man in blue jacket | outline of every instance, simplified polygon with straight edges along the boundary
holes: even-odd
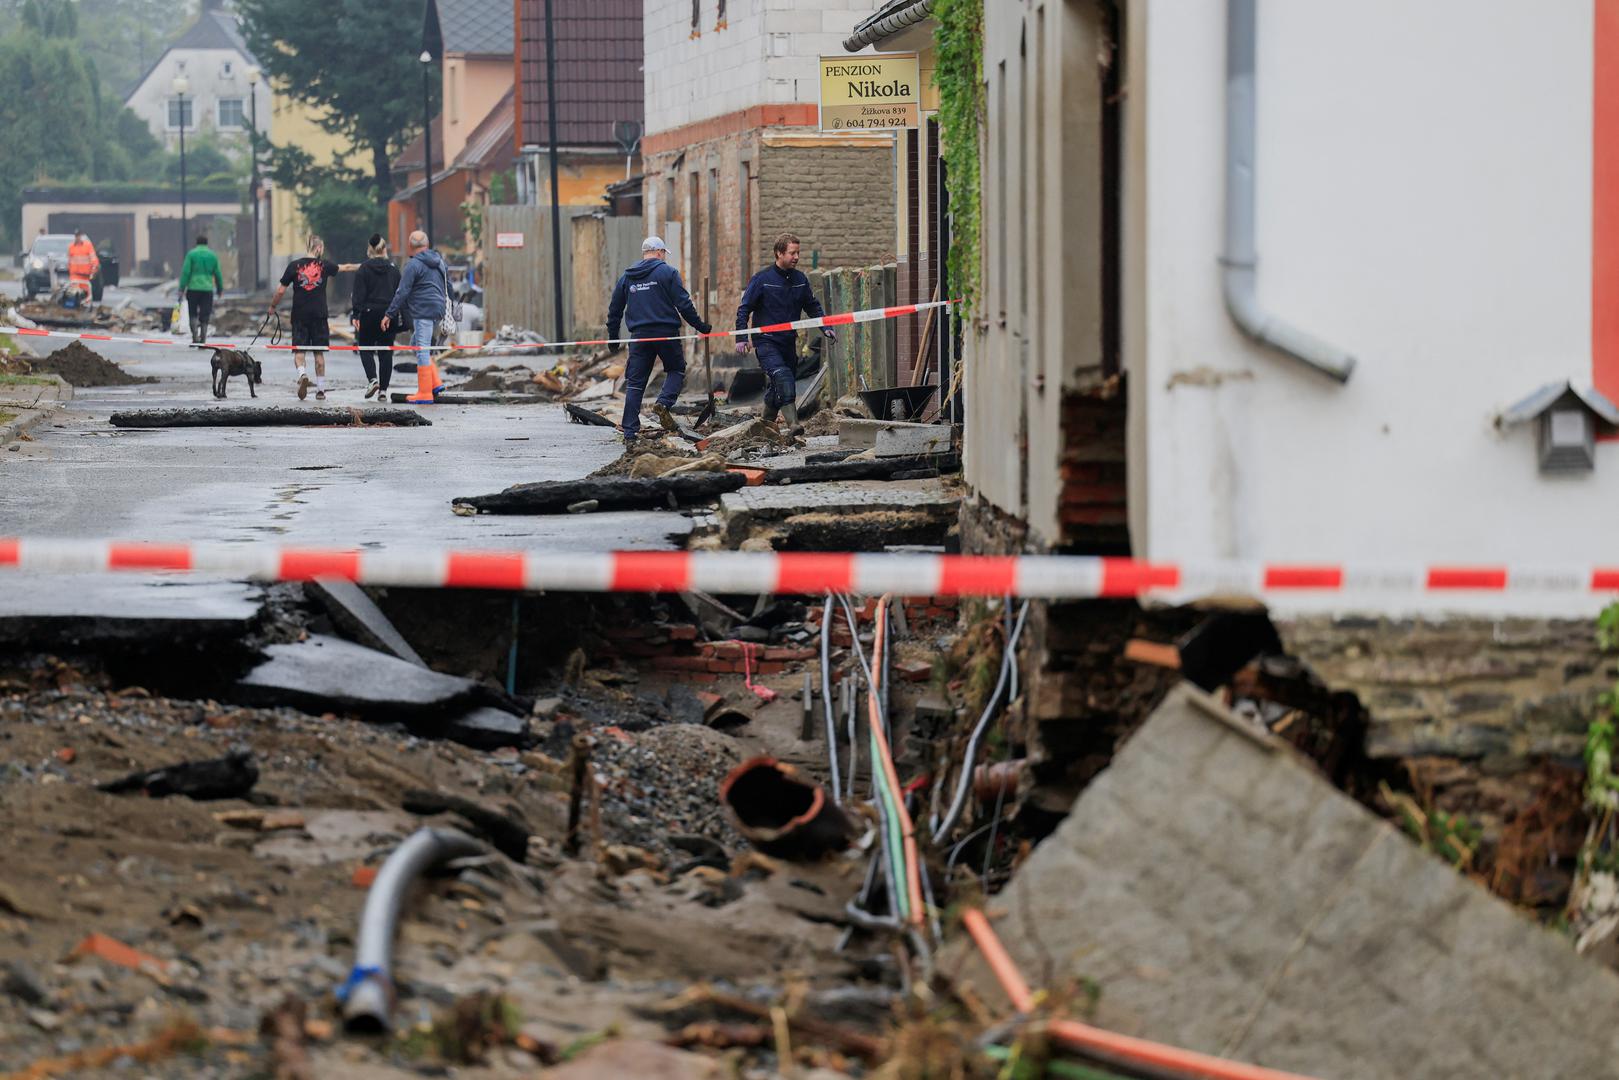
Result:
[[[824,316],[824,310],[805,274],[797,269],[800,253],[800,240],[792,234],[783,234],[776,240],[774,263],[753,276],[747,286],[736,315],[736,330],[796,321],[804,313],[817,318]],[[796,398],[796,330],[779,331],[738,338],[738,353],[756,350],[760,365],[769,381],[764,400],[763,418],[772,424],[780,413],[789,432],[797,433],[798,425]],[[822,333],[829,340],[836,340],[833,331],[823,328]]]
[[[449,287],[447,266],[439,253],[432,249],[425,231],[417,230],[409,234],[407,242],[410,257],[405,265],[396,291],[380,324],[385,333],[405,316],[411,324],[411,345],[417,349],[418,391],[406,399],[408,403],[431,404],[442,389],[431,348],[435,329],[447,310]]]
[[[699,316],[677,270],[666,262],[668,252],[663,239],[650,235],[642,242],[643,259],[626,270],[617,283],[608,309],[607,328],[609,338],[617,338],[622,319],[631,338],[672,338],[680,333],[682,318],[700,333],[712,333],[712,327]],[[676,430],[676,423],[670,411],[677,399],[687,370],[680,340],[650,341],[632,340],[625,372],[625,403],[621,427],[626,444],[632,445],[639,435],[641,402],[656,359],[662,363],[665,374],[663,387],[652,410],[665,430]],[[615,353],[623,346],[614,344],[611,351]]]

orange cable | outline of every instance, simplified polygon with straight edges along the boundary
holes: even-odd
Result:
[[[1070,1047],[1104,1053],[1125,1062],[1150,1066],[1193,1077],[1209,1077],[1215,1080],[1313,1080],[1303,1075],[1230,1060],[1113,1032],[1074,1020],[1052,1019],[1046,1025],[1047,1032]],[[1018,1013],[1029,1013],[1034,1007],[1034,996],[981,910],[968,909],[962,922]]]

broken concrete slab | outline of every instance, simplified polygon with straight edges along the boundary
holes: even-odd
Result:
[[[796,522],[795,530],[803,534],[800,539],[777,550],[880,550],[887,542],[938,542],[957,517],[960,498],[936,479],[908,481],[859,480],[845,483],[746,487],[721,497],[719,512],[723,544],[734,549],[756,530]],[[824,545],[814,538],[824,534]]]
[[[368,719],[402,722],[419,736],[451,738],[478,748],[522,744],[527,737],[527,724],[515,716],[512,721],[497,721],[484,710],[495,694],[471,679],[443,674],[336,637],[313,635],[301,642],[268,646],[267,659],[236,683],[236,696],[246,704],[290,706],[313,712],[351,712]]]
[[[263,588],[247,583],[158,575],[38,574],[5,570],[0,578],[0,643],[36,646],[67,644],[88,647],[112,647],[121,645],[192,644],[206,640],[243,637],[255,626],[263,610]]]
[[[339,630],[364,645],[425,668],[427,664],[409,644],[365,591],[355,583],[341,579],[324,579],[307,583],[304,590],[320,603]]]
[[[352,426],[405,427],[431,426],[431,421],[417,410],[384,408],[328,408],[227,406],[223,407],[132,410],[110,414],[109,421],[114,427],[140,429],[188,427],[309,427]]]
[[[506,747],[522,747],[531,741],[529,727],[525,718],[495,708],[481,707],[452,720],[441,730],[442,737],[472,748],[490,750]]]
[[[574,504],[595,500],[600,510],[661,509],[706,502],[743,487],[747,481],[741,475],[727,472],[690,474],[653,478],[612,477],[515,485],[495,494],[453,499],[453,505],[486,514],[562,514]]]
[[[1081,795],[1064,824],[1035,850],[993,905],[1006,916],[995,927],[1022,970],[1062,986],[1079,977],[1103,988],[1096,1022],[1111,1029],[1275,1068],[1347,1079],[1395,1076],[1614,1076],[1615,1040],[1607,1020],[1619,1006],[1619,976],[1575,954],[1569,942],[1523,917],[1331,785],[1281,741],[1259,733],[1206,695],[1182,683]],[[969,955],[963,973],[978,991],[1000,1001],[995,981],[975,955]]]
[[[952,444],[952,429],[948,426],[942,425],[854,418],[841,418],[838,423],[838,442],[841,447],[856,449],[874,449],[878,458],[911,457],[949,452]]]

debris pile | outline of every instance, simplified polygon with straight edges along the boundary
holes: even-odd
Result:
[[[43,358],[12,357],[7,368],[18,374],[55,374],[74,387],[115,386],[155,383],[157,378],[131,376],[120,367],[78,341],[72,341]]]
[[[125,333],[142,332],[159,328],[154,316],[130,303],[118,308],[95,305],[88,308],[67,308],[53,302],[25,301],[15,305],[15,312],[41,326],[56,328],[86,330],[91,329],[111,333]]]

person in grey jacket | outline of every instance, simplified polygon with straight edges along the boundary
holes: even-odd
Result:
[[[418,392],[407,399],[408,403],[431,404],[442,389],[431,349],[434,330],[447,309],[449,287],[447,266],[439,253],[431,249],[425,232],[417,230],[410,233],[407,243],[410,257],[405,266],[397,289],[380,324],[384,332],[397,322],[401,313],[408,315],[411,325],[411,345],[418,350]]]

